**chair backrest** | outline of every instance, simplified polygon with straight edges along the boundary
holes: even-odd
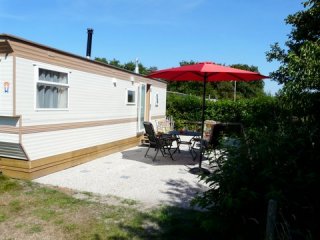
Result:
[[[159,133],[166,133],[173,130],[174,126],[173,120],[172,120],[169,118],[164,118],[166,119],[157,120],[155,121],[156,125],[156,131]]]
[[[144,127],[149,140],[150,144],[158,144],[158,137],[157,139],[156,134],[152,123],[150,122],[145,122],[147,121],[143,122]]]
[[[211,145],[213,147],[217,147],[219,145],[219,141],[222,134],[225,128],[225,125],[221,124],[222,123],[218,123],[213,125],[212,125],[210,137],[209,141],[209,145]]]
[[[209,141],[209,145],[216,147],[219,145],[219,141],[223,134],[225,134],[229,137],[234,138],[235,136],[238,137],[242,136],[245,137],[245,135],[244,128],[242,124],[237,122],[233,122],[235,123],[219,123],[212,125],[212,127]]]

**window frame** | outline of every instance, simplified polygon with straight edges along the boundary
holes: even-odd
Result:
[[[155,94],[154,100],[155,102],[154,103],[155,107],[158,107],[159,105],[159,94],[157,91]]]
[[[70,98],[70,78],[71,72],[65,69],[57,67],[52,67],[39,65],[34,64],[34,91],[35,89],[34,96],[34,107],[35,111],[68,111],[70,106],[69,102]],[[37,100],[38,88],[37,90],[38,84],[41,84],[45,86],[50,86],[63,87],[67,89],[67,107],[65,108],[42,108],[38,107]],[[40,69],[67,74],[67,83],[60,83],[47,81],[41,80],[39,78],[39,73]]]
[[[136,92],[137,93],[136,89],[132,88],[126,88],[126,99],[125,101],[126,105],[136,105],[137,101],[137,96]],[[129,97],[128,95],[129,91],[135,92],[134,93],[134,102],[129,102],[128,99],[129,101]]]

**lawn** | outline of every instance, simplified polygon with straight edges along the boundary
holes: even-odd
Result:
[[[205,213],[192,210],[182,209],[171,207],[161,207],[154,209],[147,209],[140,203],[127,199],[122,199],[110,196],[100,196],[85,192],[75,192],[68,189],[62,189],[50,187],[27,181],[8,179],[0,174],[0,239],[30,239],[34,240],[39,239],[78,239],[76,240],[85,239],[198,239],[201,234],[201,239],[212,239],[212,236],[201,227],[199,219],[203,218]]]

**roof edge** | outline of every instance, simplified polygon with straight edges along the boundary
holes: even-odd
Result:
[[[20,42],[38,47],[56,52],[79,59],[95,64],[96,64],[114,69],[124,72],[134,75],[154,80],[165,83],[167,83],[166,81],[153,79],[149,77],[146,75],[140,74],[124,69],[105,63],[94,60],[75,54],[61,50],[45,45],[32,41],[13,35],[4,33],[0,33],[0,41],[1,39],[8,40],[12,40]]]

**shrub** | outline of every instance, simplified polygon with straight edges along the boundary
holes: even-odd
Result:
[[[275,119],[278,124],[270,131],[269,127],[251,127],[247,129],[246,139],[242,139],[240,147],[236,149],[229,149],[220,157],[212,160],[211,164],[218,167],[208,176],[203,176],[202,179],[212,186],[209,191],[197,197],[195,202],[205,208],[209,209],[212,216],[219,216],[224,223],[224,227],[217,230],[233,239],[235,232],[238,239],[263,239],[266,224],[268,200],[273,199],[278,203],[277,239],[317,239],[319,233],[318,228],[319,222],[318,217],[320,206],[320,199],[316,190],[320,183],[320,155],[318,135],[310,133],[311,129],[298,121],[282,121]]]
[[[251,126],[266,126],[272,124],[277,115],[279,115],[280,108],[278,106],[277,99],[272,97],[262,97],[260,98],[239,100],[235,102],[230,100],[212,101],[206,101],[205,119],[226,122],[242,122],[246,127]],[[171,94],[169,94],[167,100],[167,115],[173,116],[177,128],[183,127],[186,122],[201,122],[202,106],[202,100],[195,96],[182,96]]]

